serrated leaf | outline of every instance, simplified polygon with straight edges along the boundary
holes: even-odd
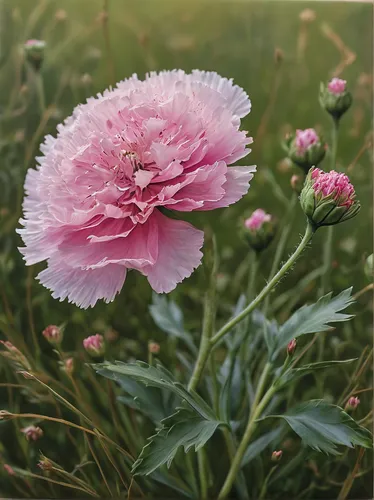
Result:
[[[265,450],[265,448],[278,439],[282,432],[282,428],[280,427],[276,429],[265,434],[251,443],[248,447],[244,455],[241,464],[242,468],[255,458],[261,453]]]
[[[285,372],[277,381],[277,388],[281,387],[288,383],[292,380],[293,381],[305,375],[312,373],[317,370],[329,368],[336,367],[340,365],[345,365],[354,362],[359,358],[352,358],[352,359],[332,361],[327,361],[312,363],[296,368],[290,369]]]
[[[149,442],[142,450],[132,469],[133,475],[149,475],[159,467],[165,463],[169,468],[171,463],[180,447],[183,447],[186,454],[192,447],[197,451],[203,447],[213,434],[221,422],[210,420],[206,420],[189,411],[182,410],[162,421],[162,428],[153,436],[149,438]]]
[[[304,444],[315,450],[324,452],[328,454],[338,455],[337,445],[343,445],[352,448],[357,445],[367,448],[372,448],[372,437],[370,432],[365,428],[361,426],[341,408],[335,405],[327,403],[322,400],[313,400],[302,404],[282,415],[272,415],[264,418],[283,418],[300,437]]]
[[[186,345],[190,348],[192,352],[196,353],[197,349],[193,341],[191,334],[184,329],[183,318],[183,313],[176,303],[163,296],[153,293],[152,300],[152,305],[149,306],[150,313],[157,326],[163,331],[168,334],[184,341]]]
[[[330,323],[346,321],[350,319],[353,315],[339,313],[355,301],[351,295],[352,289],[351,287],[332,299],[332,292],[320,298],[316,303],[302,307],[298,310],[282,325],[276,338],[273,354],[273,360],[280,350],[286,347],[289,341],[302,335],[310,333],[315,333],[324,331],[330,328]]]
[[[188,392],[184,386],[175,380],[173,376],[170,372],[160,365],[155,366],[151,366],[146,363],[139,361],[135,363],[124,363],[116,360],[114,363],[106,362],[92,365],[95,370],[100,374],[113,380],[119,381],[122,375],[126,376],[149,387],[156,387],[170,391],[178,396],[187,403],[203,418],[209,420],[216,420],[216,416],[214,412],[204,400],[194,391]]]

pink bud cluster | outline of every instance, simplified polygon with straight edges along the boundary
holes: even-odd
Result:
[[[245,220],[244,224],[246,228],[252,231],[255,231],[260,229],[264,223],[272,221],[271,220],[271,215],[266,213],[264,210],[259,208],[255,210],[249,218]]]
[[[303,130],[299,129],[296,130],[295,143],[297,149],[299,154],[302,154],[312,146],[320,141],[319,136],[313,128]]]
[[[354,202],[355,191],[353,186],[350,182],[348,176],[342,173],[339,173],[335,171],[325,172],[320,169],[315,168],[312,173],[311,177],[313,182],[313,188],[316,195],[321,195],[321,197],[326,197],[332,195],[332,197],[338,206],[346,206],[348,209]]]
[[[333,78],[328,84],[328,89],[331,93],[336,94],[340,94],[344,92],[345,92],[346,86],[347,81],[337,78]]]
[[[103,336],[99,334],[94,335],[90,336],[83,340],[83,345],[85,349],[90,355],[95,356],[100,356],[104,354],[105,350],[105,345]]]

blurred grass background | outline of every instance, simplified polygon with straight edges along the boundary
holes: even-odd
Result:
[[[282,220],[291,195],[290,178],[297,170],[286,162],[280,143],[286,133],[296,128],[315,127],[330,141],[330,120],[318,104],[319,83],[337,75],[347,80],[354,97],[354,104],[341,123],[338,152],[338,169],[349,173],[363,207],[358,217],[335,229],[333,287],[337,292],[352,284],[356,292],[369,284],[363,270],[366,257],[372,252],[372,211],[373,5],[356,3],[292,2],[129,0],[66,0],[62,2],[47,0],[2,0],[0,4],[0,286],[0,329],[3,336],[29,344],[49,324],[66,324],[66,344],[71,350],[88,334],[117,330],[123,338],[139,340],[138,344],[119,343],[117,355],[124,358],[130,353],[144,358],[149,337],[162,342],[166,339],[156,328],[148,313],[151,291],[145,278],[130,272],[120,296],[111,305],[99,304],[92,310],[83,311],[71,305],[53,300],[50,294],[33,279],[43,265],[26,268],[17,249],[21,242],[15,232],[21,212],[24,176],[28,167],[34,166],[39,144],[46,133],[55,134],[56,127],[78,103],[136,72],[142,78],[147,71],[176,68],[213,70],[234,80],[248,92],[252,101],[252,111],[242,124],[254,138],[252,153],[243,161],[259,166],[249,194],[234,207],[210,213],[190,214],[189,218],[195,226],[216,232],[221,253],[220,278],[220,313],[224,313],[246,287],[245,262],[248,249],[238,236],[239,220],[259,206]],[[285,297],[273,311],[282,319],[316,293],[315,280],[289,299],[283,293],[297,286],[302,276],[321,265],[322,245],[327,233],[320,229],[306,258],[301,259],[293,273],[277,289],[273,298]],[[356,325],[347,324],[341,337],[327,343],[333,357],[355,357],[371,342],[372,306],[366,295],[358,301],[355,312],[358,316]],[[47,44],[42,72],[47,112],[40,116],[35,88],[24,66],[22,45],[30,37],[45,40]],[[198,271],[173,292],[173,298],[182,305],[188,326],[198,331],[200,324],[203,274]],[[274,247],[270,247],[262,256],[258,287],[262,287],[270,268]],[[286,247],[291,251],[303,230],[304,218],[297,206],[296,223]],[[42,356],[48,356],[51,348],[41,339]],[[330,167],[328,155],[321,167]],[[6,368],[0,366],[2,377],[7,377]]]
[[[352,282],[357,290],[364,286],[363,261],[372,249],[372,150],[371,146],[373,37],[371,4],[351,3],[297,2],[235,2],[136,0],[104,2],[100,0],[66,0],[62,5],[56,1],[3,0],[1,4],[1,32],[0,55],[2,65],[0,77],[1,137],[0,173],[2,186],[1,207],[1,253],[2,291],[22,331],[28,328],[23,310],[27,292],[35,306],[35,328],[39,331],[50,322],[58,324],[69,318],[69,329],[81,336],[107,322],[127,335],[149,334],[146,311],[151,292],[145,279],[131,272],[120,298],[110,305],[99,304],[93,311],[82,311],[65,303],[58,303],[32,279],[43,266],[37,266],[27,271],[16,248],[21,242],[14,232],[20,212],[24,176],[27,167],[33,166],[40,142],[46,133],[55,133],[57,123],[69,115],[76,104],[135,72],[142,76],[148,71],[173,68],[214,70],[225,76],[231,77],[249,93],[254,108],[242,125],[254,136],[253,151],[244,161],[259,167],[248,196],[234,207],[216,212],[191,214],[190,219],[196,226],[212,228],[217,235],[223,256],[221,272],[236,277],[225,284],[224,275],[222,285],[227,296],[236,296],[244,286],[239,265],[245,257],[247,249],[237,236],[237,225],[245,213],[259,206],[281,219],[285,212],[285,205],[274,189],[280,187],[286,199],[292,195],[289,180],[294,171],[284,160],[280,142],[287,131],[297,128],[315,127],[330,140],[330,119],[318,105],[319,83],[337,74],[346,79],[354,95],[354,106],[342,120],[338,151],[338,167],[349,172],[363,206],[359,217],[340,226],[335,231],[334,258],[337,269],[333,277],[336,290]],[[35,89],[26,85],[27,78],[22,60],[22,44],[29,38],[39,38],[48,42],[42,71],[47,112],[41,121],[37,108]],[[299,264],[292,279],[297,281],[308,269],[320,264],[321,246],[326,234],[320,231],[307,258]],[[198,302],[198,272],[173,294],[188,293]],[[303,229],[303,217],[297,206],[297,224],[288,243],[289,250],[293,247]],[[268,274],[272,249],[268,249],[262,260],[263,277]],[[29,271],[29,290],[25,287]],[[123,304],[128,304],[124,315]],[[139,314],[128,314],[132,309]],[[329,168],[327,156],[324,164]]]

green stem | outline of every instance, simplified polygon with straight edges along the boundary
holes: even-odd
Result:
[[[200,497],[199,495],[200,500],[207,500],[208,496],[208,487],[206,469],[206,458],[204,449],[203,448],[198,451],[198,464],[200,483]]]
[[[204,301],[204,313],[202,334],[199,349],[198,356],[188,387],[190,392],[196,389],[200,379],[211,350],[210,339],[213,331],[216,311],[216,277],[218,262],[217,252],[215,242],[213,242],[213,264],[210,272],[208,288],[206,291]]]
[[[45,98],[43,80],[42,76],[39,70],[38,72],[35,72],[35,77],[38,96],[39,101],[40,115],[43,116],[45,111]]]
[[[222,427],[221,429],[223,433],[230,460],[231,465],[235,457],[236,447],[235,437],[232,433],[227,427]],[[242,471],[240,469],[236,478],[236,483],[237,491],[239,495],[239,498],[243,498],[245,500],[249,499],[245,477]]]
[[[214,346],[216,344],[235,326],[254,310],[279,282],[290,269],[300,256],[310,241],[313,235],[315,230],[308,221],[305,233],[300,243],[294,252],[282,267],[257,296],[243,311],[223,326],[210,340],[210,345]]]
[[[273,474],[277,468],[277,466],[271,468],[263,483],[263,486],[262,486],[259,498],[259,500],[263,500],[265,497],[267,491],[267,487],[270,479]]]
[[[331,170],[334,170],[336,167],[336,159],[337,155],[338,139],[339,125],[339,121],[335,119],[333,119],[332,137],[331,158]]]
[[[218,497],[218,500],[223,500],[229,495],[236,477],[240,470],[243,458],[251,438],[257,425],[256,419],[257,420],[275,392],[275,388],[273,384],[261,399],[262,393],[264,389],[268,375],[271,369],[271,364],[267,363],[261,375],[257,389],[255,399],[253,403],[249,420],[243,436],[231,465],[230,469]]]

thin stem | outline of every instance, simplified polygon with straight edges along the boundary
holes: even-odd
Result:
[[[332,136],[331,158],[331,170],[334,170],[336,167],[336,160],[337,154],[338,140],[339,122],[337,119],[333,119]]]
[[[190,392],[196,389],[200,379],[211,350],[210,338],[211,338],[213,332],[216,310],[216,277],[218,265],[218,258],[215,240],[213,238],[213,260],[212,267],[210,271],[209,282],[205,295],[204,304],[204,309],[203,328],[197,360],[188,387]]]
[[[39,70],[35,72],[35,77],[38,96],[39,102],[40,111],[40,115],[43,116],[45,111],[45,98],[43,80],[42,76]]]
[[[228,332],[254,310],[279,282],[290,269],[300,256],[310,241],[315,231],[309,222],[308,222],[305,233],[300,243],[294,252],[282,267],[257,296],[243,311],[227,323],[211,338],[210,343],[213,346],[217,344]]]
[[[271,468],[263,483],[263,486],[262,486],[259,498],[259,500],[263,500],[265,497],[267,491],[267,487],[270,479],[273,474],[277,468],[277,466]]]
[[[271,367],[270,363],[267,363],[261,376],[257,389],[254,403],[253,403],[250,417],[241,442],[240,443],[229,471],[218,497],[218,500],[223,500],[229,495],[236,477],[241,468],[243,458],[251,438],[257,425],[256,419],[257,420],[275,392],[275,388],[273,384],[260,401],[261,396]]]
[[[230,460],[231,465],[235,457],[236,447],[235,437],[233,434],[227,427],[222,427],[222,430],[224,437]],[[235,481],[238,493],[240,498],[247,500],[249,499],[245,477],[242,471],[239,470]]]
[[[204,449],[200,449],[198,453],[198,464],[200,483],[200,494],[199,498],[202,500],[207,500],[208,496],[208,487],[206,471],[206,458]]]

